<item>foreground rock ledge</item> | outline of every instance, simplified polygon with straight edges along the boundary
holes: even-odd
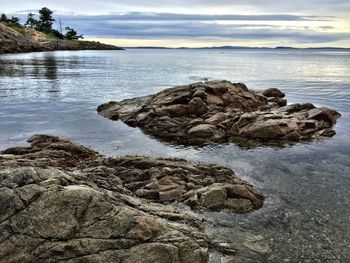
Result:
[[[213,142],[219,142],[232,141],[244,146],[254,146],[264,144],[275,144],[279,145],[309,139],[331,137],[336,133],[332,128],[340,114],[334,110],[325,107],[317,108],[309,103],[288,105],[283,93],[277,89],[268,89],[261,93],[249,90],[243,83],[232,83],[228,81],[209,81],[180,86],[164,90],[154,95],[124,100],[119,102],[109,102],[98,107],[99,114],[112,120],[120,120],[131,126],[138,126],[146,133],[167,141],[184,144],[203,144]]]
[[[186,204],[195,210],[226,210],[240,213],[252,211],[263,205],[264,197],[254,190],[252,186],[236,177],[233,171],[217,165],[193,164],[184,160],[140,157],[107,158],[88,148],[54,136],[36,135],[29,139],[31,146],[9,148],[0,153],[0,262],[168,262],[208,262],[208,248],[230,254],[234,249],[225,244],[212,244],[203,231],[201,221],[197,219],[194,213],[183,211],[168,204],[176,201]]]

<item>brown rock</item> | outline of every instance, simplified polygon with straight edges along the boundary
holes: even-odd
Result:
[[[206,99],[208,94],[202,89],[198,89],[193,93],[193,97],[198,97],[204,100],[205,99]]]
[[[197,97],[194,97],[188,104],[187,111],[189,114],[193,114],[199,116],[200,116],[206,113],[209,109],[208,107],[201,98]]]
[[[170,201],[179,200],[181,195],[181,192],[177,189],[171,189],[173,190],[164,191],[159,193],[159,200],[162,201]]]
[[[245,212],[237,206],[229,205],[225,189],[234,189],[235,194],[245,195],[254,204],[253,209],[257,208],[254,199],[263,202],[263,197],[235,175],[230,169],[215,165],[195,164],[179,159],[152,158],[139,156],[129,156],[117,158],[107,158],[88,148],[57,137],[40,135],[32,137],[30,147],[17,147],[14,155],[0,155],[0,244],[0,262],[46,262],[48,258],[54,262],[66,261],[73,262],[184,262],[197,263],[208,262],[209,239],[203,232],[203,227],[199,219],[191,214],[171,206],[172,201],[182,202],[195,210],[217,210],[224,209],[235,212]]]
[[[202,124],[195,126],[191,128],[188,132],[188,134],[196,136],[213,136],[215,132],[215,126],[208,124]]]
[[[321,120],[328,122],[332,125],[336,123],[336,120],[339,115],[340,114],[328,108],[324,107],[320,108],[315,108],[311,109],[307,112],[308,114],[308,119],[312,119],[320,121]]]
[[[287,100],[283,99],[284,95],[280,90],[272,88],[264,91],[264,95],[250,90],[243,83],[232,83],[228,81],[208,81],[170,88],[151,96],[137,98],[105,104],[97,108],[100,114],[111,119],[119,119],[131,126],[139,126],[143,131],[163,140],[178,144],[197,144],[201,145],[214,142],[223,142],[227,141],[234,142],[245,147],[252,147],[264,145],[283,145],[314,138],[332,137],[335,133],[332,127],[340,116],[339,112],[326,108],[317,108],[309,103],[287,105]],[[314,119],[315,123],[307,122]]]
[[[226,200],[225,204],[225,208],[236,212],[237,213],[245,213],[254,210],[254,207],[252,203],[249,199],[241,198],[230,198]]]
[[[264,96],[269,97],[281,98],[285,97],[285,94],[278,89],[276,88],[271,88],[264,90],[262,93]]]
[[[225,205],[226,199],[227,199],[227,195],[224,189],[215,187],[210,189],[209,189],[205,192],[201,194],[199,201],[201,206],[205,207],[210,210],[222,209]]]
[[[219,97],[214,95],[208,95],[207,98],[208,104],[222,105],[224,104],[223,100]]]

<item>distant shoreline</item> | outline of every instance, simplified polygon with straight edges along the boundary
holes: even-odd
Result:
[[[245,49],[258,50],[333,50],[346,51],[350,51],[350,48],[330,47],[310,47],[306,48],[286,47],[281,46],[277,47],[259,47],[237,46],[224,46],[202,47],[168,47],[148,46],[141,46],[137,47],[125,47],[125,49],[183,49],[214,50],[241,50]]]

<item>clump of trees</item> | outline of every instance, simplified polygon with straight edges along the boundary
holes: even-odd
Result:
[[[6,14],[2,13],[4,14],[1,14],[0,18],[0,22],[3,22],[11,25],[15,25],[20,26],[19,21],[21,20],[17,17],[13,17],[13,15],[11,18],[7,18]]]
[[[61,23],[60,26],[60,31],[52,28],[56,20],[53,17],[53,11],[46,7],[44,7],[39,10],[39,19],[35,19],[35,14],[31,12],[28,13],[26,22],[24,24],[25,27],[33,29],[55,37],[60,39],[75,40],[82,39],[84,35],[79,35],[74,29],[69,26],[65,27],[65,33],[64,35],[61,29]],[[10,26],[23,26],[19,23],[20,19],[17,17],[13,17],[10,19],[7,18],[6,14],[1,14],[0,18],[0,22],[3,22]]]

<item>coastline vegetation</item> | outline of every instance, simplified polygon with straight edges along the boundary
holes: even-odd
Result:
[[[39,18],[37,19],[34,17],[37,15],[31,12],[27,14],[27,18],[26,22],[22,25],[19,18],[13,16],[9,19],[5,13],[1,14],[0,18],[0,22],[1,22],[17,31],[25,36],[26,28],[38,31],[45,34],[51,38],[65,40],[74,40],[83,39],[83,35],[79,35],[76,30],[68,26],[65,27],[65,33],[64,35],[60,24],[60,30],[54,29],[53,26],[56,20],[53,17],[53,11],[46,7],[42,7],[38,12]]]

